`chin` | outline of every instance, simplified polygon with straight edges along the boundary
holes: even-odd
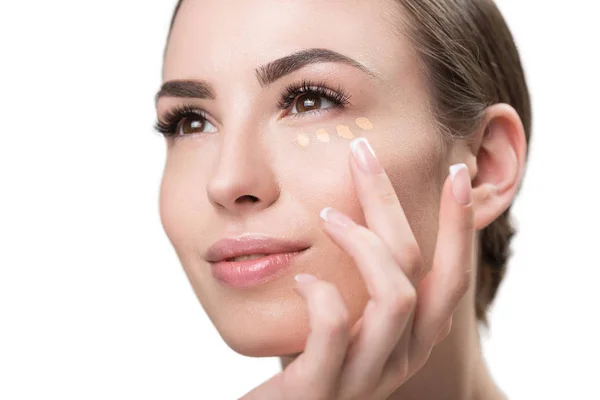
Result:
[[[307,335],[300,336],[293,333],[283,332],[281,330],[277,336],[272,332],[263,331],[262,334],[255,334],[245,335],[246,332],[239,331],[228,335],[220,333],[222,338],[231,349],[237,353],[249,357],[278,357],[291,356],[299,353],[303,351]]]
[[[310,329],[309,322],[301,299],[291,298],[280,298],[265,302],[260,302],[253,307],[249,305],[250,301],[246,300],[243,305],[235,303],[223,304],[216,314],[212,315],[212,321],[220,336],[232,350],[242,355],[250,357],[271,357],[297,353],[303,351]]]

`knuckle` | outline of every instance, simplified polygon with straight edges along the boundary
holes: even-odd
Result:
[[[422,269],[424,268],[424,261],[419,247],[415,242],[403,245],[399,245],[397,250],[394,251],[393,257],[397,264],[400,265],[404,273],[411,282],[417,282],[420,278]]]
[[[410,365],[408,357],[403,355],[397,357],[390,371],[393,376],[397,382],[404,382],[408,378],[410,371]]]
[[[430,348],[430,349],[426,351],[419,357],[415,360],[413,361],[412,365],[407,367],[406,376],[410,377],[412,373],[421,370],[426,364],[429,359],[432,352],[433,347]]]
[[[414,283],[419,281],[421,274],[422,268],[421,264],[411,264],[403,266],[404,273],[411,283]]]
[[[355,243],[360,243],[360,246],[376,254],[385,254],[390,251],[388,248],[378,235],[377,235],[372,231],[365,227],[357,225],[351,233],[353,235]]]
[[[416,245],[407,246],[400,256],[403,261],[399,262],[405,274],[411,282],[418,281],[419,278],[424,265],[421,254],[420,250]]]
[[[454,285],[456,295],[460,298],[466,294],[471,284],[472,274],[472,270],[469,268],[464,270],[464,273],[458,276]]]
[[[381,202],[385,205],[394,205],[398,203],[399,201],[398,196],[396,192],[392,190],[385,189],[378,192],[378,196]]]
[[[319,304],[324,306],[318,308],[319,312],[317,316],[318,322],[321,327],[332,335],[337,335],[349,330],[350,320],[349,313],[337,289],[333,284],[323,281],[319,288],[315,291],[315,295]]]
[[[422,262],[422,255],[419,246],[415,243],[403,246],[403,254],[402,256],[405,261],[404,261],[407,265],[407,267],[416,269],[421,266]]]
[[[363,226],[357,225],[355,229],[354,233],[359,241],[369,247],[374,248],[379,247],[381,243],[378,237],[371,231]]]
[[[330,336],[335,337],[345,334],[349,328],[349,324],[348,319],[342,315],[329,315],[321,318],[321,325],[324,330],[329,333]]]
[[[450,333],[452,329],[453,318],[451,316],[450,318],[446,324],[445,325],[442,331],[442,334],[444,338],[448,336]]]
[[[414,288],[410,287],[410,288],[401,290],[397,290],[388,296],[388,300],[386,301],[386,305],[387,309],[392,316],[398,316],[405,315],[411,312],[416,304],[417,294]]]
[[[446,323],[444,325],[438,334],[434,341],[433,346],[437,346],[439,344],[448,337],[451,331],[452,318],[450,318],[450,320]]]

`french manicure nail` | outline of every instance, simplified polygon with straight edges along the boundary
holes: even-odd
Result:
[[[449,171],[452,183],[452,190],[455,198],[459,204],[466,206],[470,204],[472,200],[472,193],[471,182],[467,166],[463,163],[459,163],[453,165],[449,167]]]
[[[336,210],[331,207],[327,207],[322,209],[320,213],[320,217],[325,221],[333,224],[342,228],[346,228],[354,224],[352,220],[344,214]]]
[[[382,172],[383,170],[373,150],[368,142],[366,138],[361,137],[353,139],[350,143],[350,147],[352,151],[354,157],[360,169],[364,172],[370,174],[377,174]]]

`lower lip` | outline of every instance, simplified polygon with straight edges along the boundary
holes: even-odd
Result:
[[[306,250],[302,250],[297,252],[272,254],[257,259],[242,261],[222,261],[210,264],[213,276],[226,285],[236,288],[247,288],[261,284],[276,278],[289,268],[294,260]]]

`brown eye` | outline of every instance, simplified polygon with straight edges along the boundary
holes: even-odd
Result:
[[[184,135],[207,132],[213,132],[217,129],[209,122],[201,116],[190,116],[188,115],[180,120],[177,129],[178,135]]]
[[[297,112],[301,113],[304,112],[320,109],[321,105],[321,96],[314,93],[307,93],[300,95],[297,99],[295,104]]]
[[[309,92],[301,94],[297,97],[295,101],[292,109],[290,113],[293,114],[299,114],[312,111],[334,107],[335,105],[332,101],[328,99],[324,96],[314,92]]]

